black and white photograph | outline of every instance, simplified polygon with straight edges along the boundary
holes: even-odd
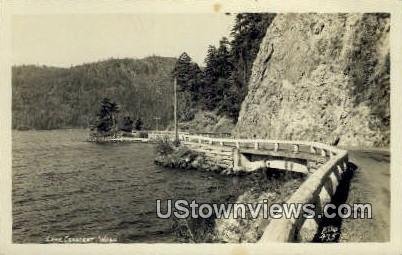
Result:
[[[45,246],[94,244],[108,247],[112,244],[228,244],[320,243],[316,245],[363,243],[389,244],[393,240],[392,228],[398,225],[391,220],[391,193],[392,180],[398,177],[391,170],[391,159],[399,157],[391,152],[391,124],[391,78],[391,34],[397,21],[389,11],[343,12],[240,11],[226,10],[224,4],[211,2],[209,12],[158,11],[130,12],[23,13],[11,15],[9,20],[10,122],[10,212],[1,212],[9,215],[11,245],[39,244]]]

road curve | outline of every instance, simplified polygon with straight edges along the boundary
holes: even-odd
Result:
[[[372,203],[372,219],[346,219],[342,221],[341,229],[340,242],[385,242],[390,240],[390,154],[389,150],[352,150],[349,150],[349,161],[353,164],[357,166],[354,175],[351,179],[349,185],[349,190],[346,202],[350,204],[355,203]]]

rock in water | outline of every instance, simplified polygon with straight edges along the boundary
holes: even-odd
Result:
[[[254,63],[248,89],[248,94],[243,103],[235,131],[236,137],[253,137],[286,139],[320,141],[329,143],[339,136],[340,145],[365,146],[381,146],[388,145],[390,140],[390,107],[389,103],[390,91],[390,57],[389,40],[390,18],[388,14],[284,14],[276,16],[260,46],[259,52]]]

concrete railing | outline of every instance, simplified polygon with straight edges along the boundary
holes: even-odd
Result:
[[[246,148],[250,148],[256,150],[272,150],[276,152],[285,151],[296,154],[303,152],[328,157],[327,161],[311,174],[307,178],[286,203],[288,204],[301,204],[314,203],[316,211],[315,218],[308,219],[304,218],[301,213],[300,218],[290,218],[272,219],[266,228],[259,242],[282,242],[311,241],[317,231],[320,219],[317,215],[322,214],[322,210],[325,204],[329,203],[345,173],[348,165],[348,155],[347,151],[328,145],[316,142],[294,141],[251,139],[238,139],[216,138],[197,136],[188,136],[184,135],[182,140],[188,144],[201,144],[221,146],[229,146],[237,149]]]
[[[301,214],[299,218],[293,218],[289,219],[285,218],[277,219],[272,219],[260,240],[260,242],[283,242],[306,241],[311,241],[316,233],[321,219],[317,216],[323,213],[322,212],[324,205],[330,202],[332,197],[335,193],[338,186],[343,177],[344,173],[347,171],[348,155],[346,151],[343,151],[332,158],[323,165],[306,179],[298,189],[290,198],[287,202],[287,204],[300,204],[315,203],[316,217],[309,219],[304,218]]]
[[[148,131],[147,134],[149,140],[152,141],[156,141],[160,139],[167,138],[171,139],[169,140],[174,140],[175,138],[175,132],[171,131]],[[184,140],[184,136],[186,136],[190,133],[184,132],[178,132],[178,136],[180,140]]]
[[[243,139],[221,138],[216,138],[199,136],[189,135],[183,135],[181,140],[188,143],[197,144],[216,145],[234,147],[239,149],[242,148],[252,148],[258,150],[260,149],[278,151],[286,151],[294,153],[304,152],[314,154],[319,154],[323,156],[327,156],[331,157],[343,152],[345,151],[335,147],[320,143],[315,142],[299,141],[270,140],[258,139]]]

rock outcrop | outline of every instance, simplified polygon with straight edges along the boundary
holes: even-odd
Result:
[[[247,96],[243,103],[237,124],[234,132],[237,137],[320,141],[330,143],[338,139],[339,145],[356,146],[388,146],[390,141],[390,58],[389,43],[390,17],[386,14],[283,14],[277,16],[267,31],[266,35],[260,46],[259,52],[254,63]]]

